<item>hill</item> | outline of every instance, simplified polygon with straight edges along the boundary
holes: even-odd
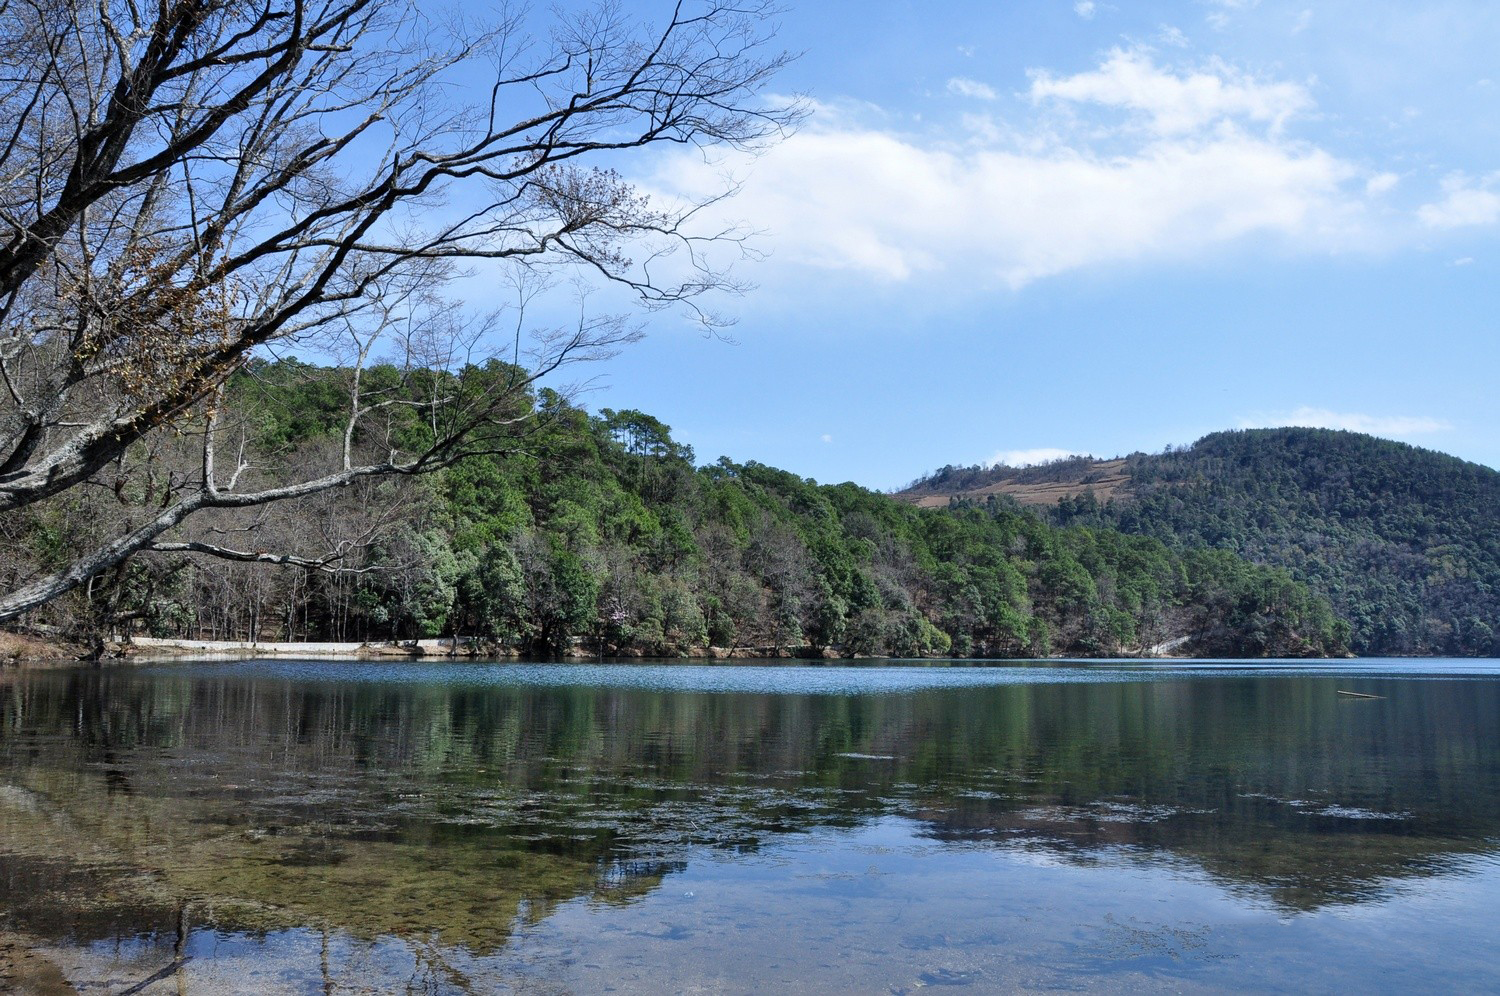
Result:
[[[1075,459],[1037,468],[944,468],[902,493],[911,502],[962,506],[990,500],[988,495],[1047,495],[1038,506],[1054,526],[1084,525],[1157,538],[1177,550],[1227,549],[1256,563],[1281,567],[1329,599],[1336,612],[1351,625],[1351,648],[1364,655],[1500,655],[1500,472],[1436,452],[1349,431],[1287,428],[1214,433],[1183,449],[1110,461]]]
[[[658,419],[638,411],[585,411],[543,390],[505,456],[482,456],[433,475],[351,487],[278,509],[207,514],[179,539],[237,536],[254,549],[289,553],[316,564],[332,545],[343,554],[338,572],[212,559],[199,553],[143,556],[51,607],[36,623],[108,631],[133,625],[153,636],[218,640],[359,641],[458,635],[476,640],[493,652],[669,655],[720,652],[822,656],[1115,656],[1173,652],[1214,656],[1307,656],[1344,654],[1347,631],[1326,602],[1279,568],[1253,565],[1225,550],[1172,550],[1159,539],[1083,524],[1056,527],[1006,501],[951,511],[922,509],[852,484],[828,486],[756,462],[700,464]],[[259,364],[232,383],[226,416],[243,425],[253,472],[274,474],[280,466],[317,466],[339,454],[347,372],[286,361]],[[153,493],[128,482],[78,493],[6,533],[12,573],[20,579],[117,517],[138,515]],[[415,406],[393,405],[377,444],[420,448],[426,427]],[[150,454],[157,479],[192,474],[192,450],[162,447]],[[363,375],[398,398],[402,380],[377,366]]]

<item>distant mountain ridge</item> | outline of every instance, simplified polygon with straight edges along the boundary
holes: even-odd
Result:
[[[1036,506],[1053,524],[1091,526],[1156,537],[1177,550],[1223,549],[1260,563],[1283,567],[1328,600],[1353,629],[1351,647],[1360,654],[1500,656],[1500,472],[1434,451],[1349,431],[1299,428],[1215,432],[1184,449],[1104,461],[1078,457],[1031,469],[945,467],[902,492],[901,498],[927,506],[1013,500]]]

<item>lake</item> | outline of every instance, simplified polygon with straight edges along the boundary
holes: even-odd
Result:
[[[1049,663],[972,666],[239,662],[0,672],[0,915],[11,946],[45,958],[8,984],[108,992],[912,992],[934,986],[972,991],[1496,991],[1500,980],[1500,663],[1449,660],[1309,663]]]

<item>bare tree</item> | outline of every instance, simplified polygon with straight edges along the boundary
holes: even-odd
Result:
[[[486,25],[404,0],[0,0],[0,513],[15,512],[111,474],[122,496],[133,446],[167,426],[200,441],[194,473],[174,475],[111,534],[66,564],[0,590],[0,621],[14,618],[146,549],[183,549],[167,535],[193,513],[289,500],[373,476],[430,472],[474,453],[503,451],[530,409],[517,403],[534,382],[568,362],[605,355],[639,333],[625,318],[581,313],[575,323],[541,332],[525,365],[514,342],[503,378],[486,361],[500,318],[466,315],[442,294],[461,268],[568,264],[630,290],[649,308],[691,302],[730,281],[705,258],[705,241],[734,240],[734,233],[689,231],[700,204],[658,209],[608,167],[629,151],[664,143],[749,149],[774,138],[798,116],[797,106],[764,104],[761,91],[788,57],[769,46],[774,11],[761,0],[680,2],[653,27],[610,2],[554,17],[548,34],[537,34],[529,13],[504,10]],[[318,473],[272,482],[256,479],[248,452],[220,418],[225,384],[262,346],[283,342],[344,345],[352,376],[343,451]],[[377,341],[395,338],[411,370],[434,370],[426,396],[370,397],[359,375]],[[374,457],[359,446],[390,405],[419,407],[431,430],[415,449],[391,443]],[[278,555],[193,542],[193,552],[274,562]]]

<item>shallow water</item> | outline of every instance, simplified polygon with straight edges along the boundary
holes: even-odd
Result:
[[[1500,664],[1471,661],[1175,664],[1083,663],[951,667],[268,662],[10,673],[0,679],[0,917],[82,989],[137,992],[908,991],[934,986],[1019,990],[1496,990],[1500,973]]]

